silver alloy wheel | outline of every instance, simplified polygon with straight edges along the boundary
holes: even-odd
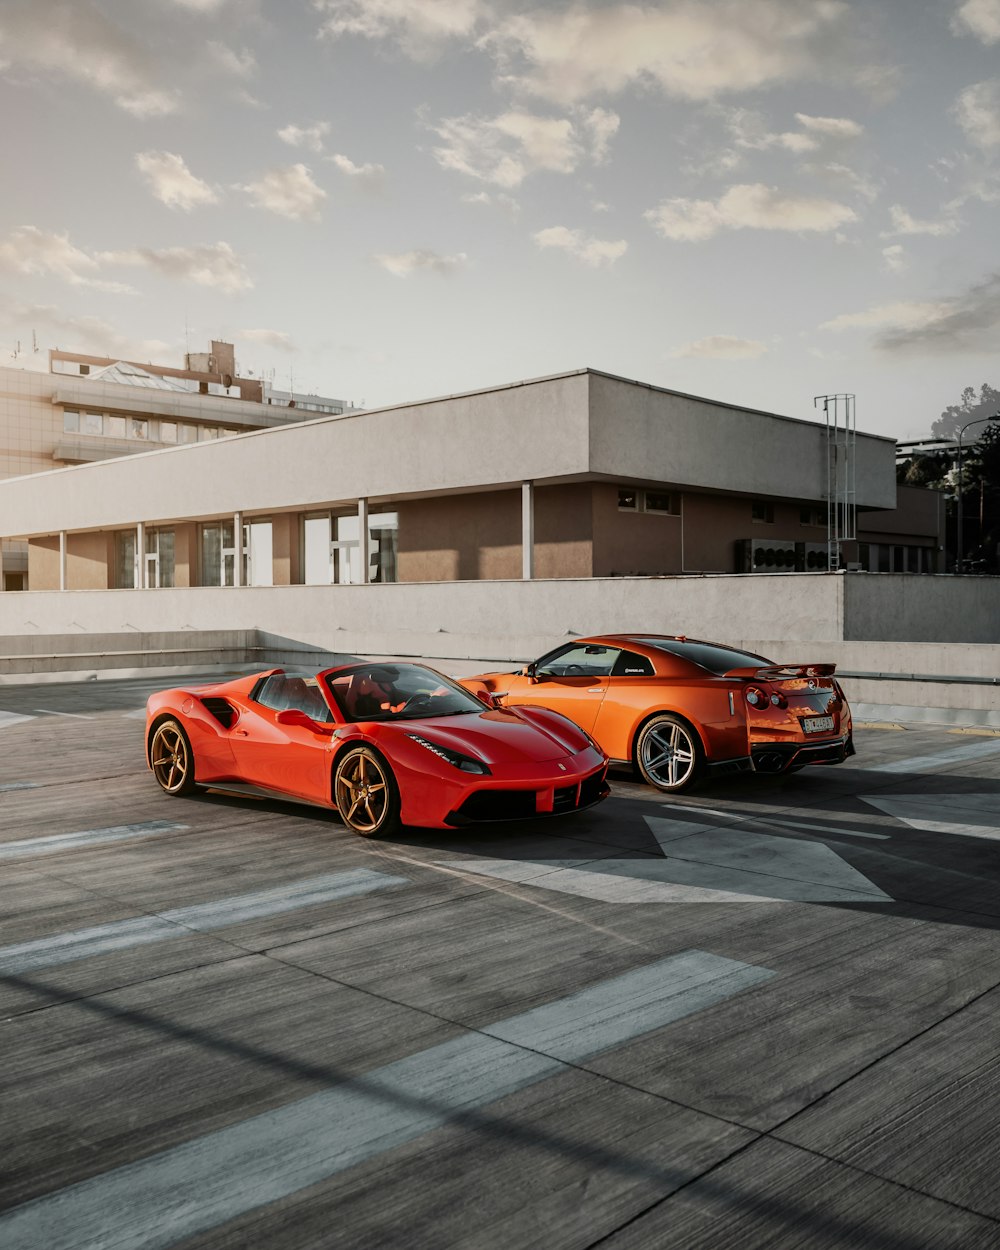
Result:
[[[652,721],[643,729],[638,746],[637,756],[640,770],[647,781],[660,789],[673,791],[682,789],[694,779],[699,762],[700,748],[692,732],[681,721],[669,716],[663,716]]]
[[[160,724],[154,732],[150,748],[150,763],[155,778],[163,790],[170,795],[179,795],[189,793],[194,789],[194,762],[190,746],[182,729],[176,721],[168,720]]]
[[[395,829],[398,823],[398,801],[395,783],[389,768],[375,752],[362,746],[346,753],[338,764],[334,781],[334,799],[339,812],[345,823],[356,832],[366,836]]]

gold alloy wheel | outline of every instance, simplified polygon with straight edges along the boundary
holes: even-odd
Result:
[[[158,726],[152,740],[150,751],[151,766],[156,780],[166,793],[176,795],[190,792],[194,785],[193,758],[189,744],[180,726],[174,720],[168,720]]]
[[[692,732],[681,722],[673,717],[664,716],[651,721],[643,730],[637,752],[640,769],[646,780],[661,790],[674,791],[682,789],[693,780],[699,761],[699,748]]]
[[[359,834],[368,835],[395,827],[397,820],[397,804],[395,784],[387,767],[375,753],[362,746],[348,752],[339,763],[335,776],[334,797],[341,816],[347,825]]]

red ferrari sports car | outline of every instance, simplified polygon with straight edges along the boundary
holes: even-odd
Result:
[[[519,670],[462,678],[462,685],[504,706],[545,707],[566,714],[591,735],[613,761],[634,764],[646,781],[664,791],[681,791],[707,771],[793,772],[808,764],[836,764],[854,754],[850,709],[831,664],[777,664],[760,656],[718,644],[677,636],[629,634],[576,638]]]
[[[480,821],[525,818],[583,810],[607,796],[607,758],[589,735],[561,714],[542,707],[497,709],[488,695],[477,697],[438,672],[416,664],[354,663],[304,677],[276,669],[217,684],[169,690],[152,695],[147,703],[146,760],[160,786],[170,795],[185,795],[201,784],[227,788],[244,786],[337,809],[346,825],[362,835],[389,834],[402,824],[435,827],[461,826]]]

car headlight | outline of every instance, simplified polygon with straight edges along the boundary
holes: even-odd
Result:
[[[421,735],[414,733],[409,733],[405,735],[418,744],[436,755],[461,771],[481,775],[490,775],[492,770],[482,761],[427,739]]]

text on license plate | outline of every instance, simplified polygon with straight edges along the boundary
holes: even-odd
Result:
[[[834,728],[834,718],[830,716],[807,717],[802,720],[802,726],[805,733],[814,733],[826,731],[832,731]]]

